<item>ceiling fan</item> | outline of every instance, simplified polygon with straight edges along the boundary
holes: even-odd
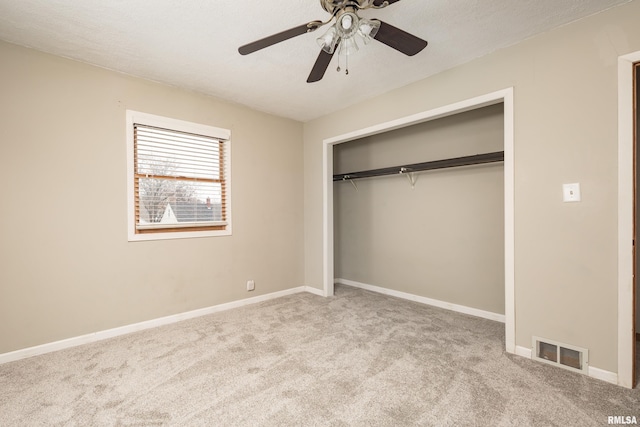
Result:
[[[238,49],[240,54],[246,55],[297,36],[312,32],[336,19],[336,21],[324,35],[317,39],[318,43],[322,48],[307,80],[308,84],[322,79],[335,51],[347,56],[357,50],[356,36],[366,43],[372,39],[377,40],[396,50],[409,56],[413,56],[423,50],[427,45],[427,41],[421,39],[400,29],[379,20],[362,18],[358,14],[358,10],[373,9],[380,9],[401,0],[320,0],[321,6],[332,16],[325,22],[316,20],[267,37],[245,45]],[[346,72],[348,74],[348,65]]]

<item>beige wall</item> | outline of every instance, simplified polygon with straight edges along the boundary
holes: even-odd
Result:
[[[515,278],[516,345],[530,348],[532,334],[590,349],[590,365],[617,373],[617,57],[640,49],[640,28],[637,24],[640,2],[636,1],[566,26],[345,110],[305,124],[305,284],[321,288],[322,282],[322,140],[352,131],[509,87],[514,87],[515,131]],[[583,202],[570,204],[562,203],[562,183],[581,182]]]
[[[488,165],[423,172],[415,174],[416,184],[413,189],[406,177],[397,175],[368,179],[356,180],[358,191],[348,182],[335,182],[334,187],[334,241],[335,277],[387,288],[500,314],[504,314],[504,168],[500,162]],[[503,108],[500,104],[368,137],[334,146],[334,173],[343,173],[443,159],[503,150]]]
[[[19,349],[164,316],[303,285],[303,246],[302,125],[218,100],[0,42],[0,181],[3,187],[0,222],[0,354]],[[225,237],[127,243],[127,204],[125,114],[126,108],[229,129],[232,133],[233,236]],[[256,291],[247,293],[245,284],[248,279],[256,280]]]

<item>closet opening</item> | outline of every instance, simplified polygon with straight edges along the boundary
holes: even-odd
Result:
[[[504,122],[503,103],[492,105],[346,142],[333,147],[334,183],[334,273],[336,282],[389,294],[490,319],[504,322],[504,172],[503,168]]]
[[[461,269],[463,261],[456,261],[455,252],[474,253],[461,231],[454,239],[446,240],[446,230],[435,228],[425,230],[439,215],[452,223],[448,230],[454,234],[460,232],[455,221],[477,231],[474,246],[481,240],[498,248],[483,255],[476,250],[469,270],[484,276],[493,297],[471,296],[461,298],[447,293],[446,286],[430,290],[425,298],[431,301],[442,301],[460,311],[471,309],[469,313],[505,322],[506,351],[515,354],[514,245],[513,147],[513,89],[507,89],[356,131],[325,140],[323,150],[323,260],[324,292],[326,296],[333,295],[334,279],[344,279],[334,274],[349,275],[365,282],[369,277],[384,286],[400,283],[399,291],[411,295],[425,294],[422,289],[408,286],[410,279],[399,278],[404,272],[394,271],[389,255],[393,246],[403,246],[403,242],[395,240],[394,231],[404,225],[403,215],[410,215],[421,231],[439,233],[448,254],[447,267]],[[493,117],[494,138],[474,138],[468,135],[466,143],[456,144],[456,136],[429,144],[422,144],[422,153],[384,145],[384,139],[393,134],[400,144],[416,145],[421,130],[427,129],[434,134],[452,132],[457,121],[463,126],[465,114],[469,117]],[[361,179],[344,179],[349,172],[451,160],[478,155],[494,155],[501,152],[504,163],[454,166],[450,168],[417,172],[406,169],[396,176],[391,175]],[[404,231],[408,250],[396,257],[418,269],[429,260],[426,253],[421,260],[419,252],[430,251],[435,257],[439,249],[426,249],[414,233]],[[345,224],[349,233],[376,229],[376,233],[362,233],[357,247],[350,246],[349,236],[345,234]],[[365,247],[374,248],[381,260],[370,263],[368,272]],[[334,219],[334,175],[342,173],[344,182],[336,185],[335,198],[340,218]],[[470,198],[478,199],[482,202],[471,210],[458,204]],[[466,195],[458,194],[451,185],[457,181],[467,191]],[[483,221],[494,222],[489,233],[483,234]],[[493,192],[486,194],[485,206],[478,195],[492,186]],[[474,179],[474,173],[486,177],[487,188],[482,188],[482,180]],[[384,189],[384,193],[370,191],[374,185]],[[442,208],[447,205],[455,207],[448,213]],[[380,273],[380,267],[387,263],[386,272]],[[448,181],[449,188],[437,185]],[[351,215],[360,211],[369,216]],[[383,278],[376,278],[374,274],[383,274]],[[496,127],[496,117],[501,121]],[[367,242],[368,237],[377,240]]]

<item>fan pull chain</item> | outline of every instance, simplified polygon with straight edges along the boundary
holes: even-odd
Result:
[[[348,56],[350,55],[345,55],[345,63],[346,61],[345,70],[345,74],[347,75],[349,74],[348,65]],[[338,66],[336,70],[338,72],[342,71],[341,70],[340,61],[341,63],[341,55],[339,55],[338,58]]]

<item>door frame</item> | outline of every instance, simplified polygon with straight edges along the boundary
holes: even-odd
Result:
[[[504,103],[504,173],[505,247],[505,331],[506,350],[509,353],[516,354],[515,331],[515,304],[514,213],[514,111],[513,87],[509,88],[397,119],[323,140],[323,290],[324,296],[332,296],[334,292],[334,257],[333,166],[333,146],[345,142],[449,116],[500,103]]]
[[[618,57],[618,350],[618,385],[629,388],[633,388],[634,378],[635,347],[634,320],[634,252],[633,242],[634,226],[634,181],[635,177],[634,162],[634,64],[640,61],[640,51]]]

